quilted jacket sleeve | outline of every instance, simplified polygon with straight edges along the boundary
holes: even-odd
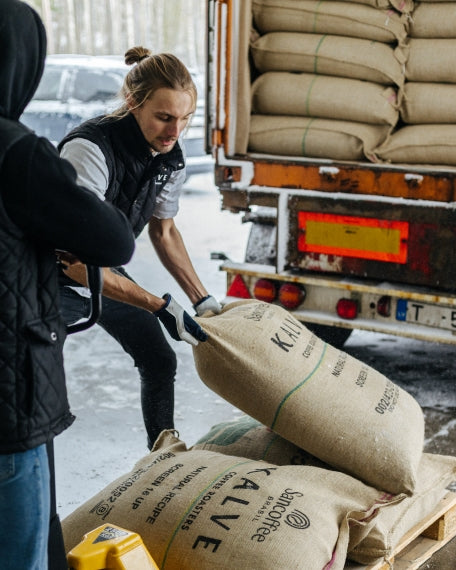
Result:
[[[56,150],[46,139],[31,135],[23,138],[10,149],[3,169],[4,173],[2,195],[7,213],[18,227],[32,238],[47,242],[54,248],[71,252],[83,262],[100,266],[117,266],[128,262],[134,252],[134,237],[128,220],[119,210],[110,204],[101,200],[88,190],[76,184],[76,173],[70,163],[60,158]]]

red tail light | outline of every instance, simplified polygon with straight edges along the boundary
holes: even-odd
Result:
[[[357,317],[358,309],[358,304],[356,300],[342,298],[338,300],[337,304],[336,309],[337,314],[342,318],[347,319],[354,319]]]
[[[259,279],[255,284],[253,293],[255,298],[262,301],[270,303],[276,299],[277,293],[276,287],[274,283],[267,279]]]
[[[251,295],[242,277],[238,274],[236,275],[228,289],[227,296],[237,297],[239,298],[250,299]]]
[[[290,310],[296,309],[303,301],[305,297],[305,292],[302,288],[297,285],[289,283],[285,283],[279,288],[278,298],[283,307]]]

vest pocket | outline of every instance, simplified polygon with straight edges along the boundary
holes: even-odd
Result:
[[[58,344],[63,345],[66,335],[65,328],[60,318],[56,317],[45,322],[44,320],[37,319],[30,321],[26,324],[26,329],[33,342],[34,341],[40,343],[54,345]]]

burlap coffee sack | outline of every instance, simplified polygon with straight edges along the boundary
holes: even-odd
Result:
[[[387,6],[385,0],[378,0],[377,3],[378,7],[382,8],[387,8],[392,7],[402,13],[411,13],[414,8],[414,4],[413,0],[390,0]],[[351,0],[341,0],[344,1],[353,1]],[[361,2],[364,3],[364,1]]]
[[[357,3],[371,6],[382,9],[394,8],[398,11],[402,13],[410,13],[414,8],[414,4],[413,0],[357,0]],[[341,2],[353,2],[353,0],[338,0]]]
[[[427,454],[423,454],[418,473],[417,483],[414,494],[403,501],[380,513],[376,519],[373,528],[361,543],[349,553],[349,558],[363,564],[369,564],[374,563],[390,555],[403,536],[412,528],[423,520],[436,506],[446,491],[445,487],[456,479],[456,457]]]
[[[272,32],[259,37],[251,42],[251,51],[255,66],[259,72],[274,71],[304,72],[365,80],[387,85],[392,84],[402,86],[404,79],[404,72],[405,54],[403,48],[394,48],[389,45],[364,39],[350,38],[340,36],[289,32]]]
[[[408,49],[408,58],[405,67],[405,73],[407,81],[413,81],[451,83],[456,83],[456,39],[431,39],[413,38],[409,40]]]
[[[267,461],[276,465],[311,465],[328,469],[328,465],[280,436],[248,415],[230,422],[224,422],[214,425],[209,432],[199,439],[192,449],[203,449],[229,455],[244,457],[250,459]]]
[[[343,569],[348,547],[352,548],[366,536],[378,512],[403,499],[404,495],[394,497],[373,489],[346,475],[313,467],[297,466],[283,467],[202,450],[187,451],[185,444],[165,431],[159,438],[151,453],[137,462],[132,471],[119,478],[61,522],[67,551],[76,545],[85,533],[105,523],[114,524],[139,534],[158,566],[165,570],[230,570],[234,568],[263,569]]]
[[[403,163],[429,165],[437,165],[456,166],[456,125],[440,124],[430,125],[409,125],[398,130],[389,137],[381,146],[376,149],[376,153],[382,160],[393,163]]]
[[[428,3],[422,2],[418,3],[410,19],[409,30],[409,36],[415,38],[456,38],[456,3],[447,1],[440,3]]]
[[[452,124],[456,123],[456,84],[432,83],[410,82],[406,82],[404,86],[404,92],[400,107],[400,114],[403,121],[409,124]]]
[[[254,27],[262,34],[273,32],[301,32],[345,36],[389,43],[404,42],[407,35],[406,26],[407,16],[394,11],[382,10],[353,2],[347,3],[337,1],[301,0],[252,0]]]
[[[192,348],[198,375],[207,386],[226,400],[280,435],[323,461],[376,487],[394,493],[413,492],[419,462],[422,454],[424,433],[424,420],[421,408],[412,396],[368,365],[322,341],[285,310],[278,306],[251,300],[232,303],[225,306],[220,315],[197,319],[209,336],[208,341]]]
[[[248,150],[254,152],[278,155],[311,157],[337,160],[358,161],[367,159],[373,162],[378,161],[374,150],[385,141],[390,131],[390,126],[373,125],[344,121],[285,116],[252,115],[250,123],[249,143]]]
[[[303,73],[268,72],[259,76],[252,85],[252,112],[267,115],[292,115],[351,121],[371,124],[396,125],[399,116],[396,89],[370,82],[344,78]]]
[[[414,8],[414,4],[413,0],[357,0],[358,4],[368,5],[376,8],[385,9],[394,8],[398,11],[402,13],[410,13]],[[353,2],[353,0],[337,0],[340,2],[349,3]]]

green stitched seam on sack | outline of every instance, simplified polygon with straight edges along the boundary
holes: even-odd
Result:
[[[228,467],[223,471],[216,476],[212,480],[195,499],[189,506],[186,510],[184,514],[179,521],[171,535],[170,539],[166,547],[162,562],[161,561],[160,567],[162,570],[165,566],[167,557],[169,553],[172,543],[176,537],[184,521],[188,515],[193,509],[196,504],[207,492],[223,475],[239,466],[250,463],[258,463],[254,460],[246,460],[234,463]]]
[[[262,454],[261,457],[262,460],[266,460],[267,456],[268,456],[269,452],[276,441],[279,437],[277,434],[274,434],[271,440],[266,447],[266,448]]]
[[[283,408],[286,403],[291,397],[293,395],[304,386],[306,382],[312,378],[319,368],[322,362],[326,352],[327,347],[327,343],[325,343],[322,353],[318,362],[314,368],[306,378],[296,386],[284,397],[282,401],[279,405],[272,423],[270,427],[273,430],[278,420],[280,414]]]
[[[319,11],[320,6],[323,2],[325,0],[320,0],[317,5],[314,16],[313,28],[313,32],[317,33],[317,19],[319,15],[318,11]]]
[[[305,106],[306,110],[306,114],[309,116],[311,115],[310,110],[310,98],[313,87],[317,79],[317,76],[315,76],[311,83],[311,84],[306,94]]]
[[[306,156],[305,146],[306,144],[306,138],[312,124],[315,120],[313,117],[312,119],[310,119],[307,125],[303,135],[301,144],[302,154],[304,156]]]
[[[318,43],[317,47],[315,51],[314,66],[314,73],[318,74],[318,53],[324,40],[326,39],[327,35],[326,33],[325,35],[323,35]]]
[[[225,422],[212,427],[209,433],[198,441],[197,444],[204,443],[208,445],[228,446],[240,440],[245,434],[261,425],[261,423],[249,417],[247,418],[242,418],[235,423],[233,422]]]

